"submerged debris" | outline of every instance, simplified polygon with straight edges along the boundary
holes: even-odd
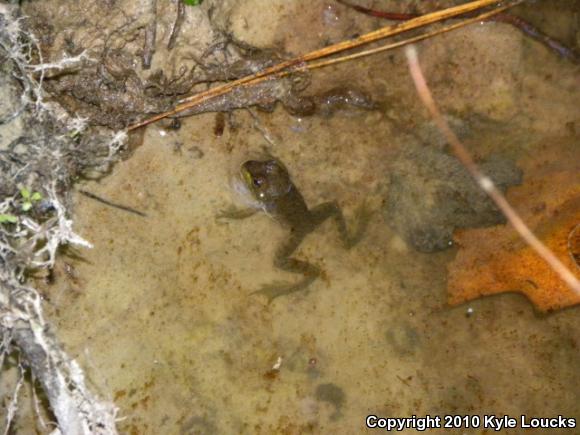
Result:
[[[315,396],[318,401],[328,403],[334,407],[334,412],[331,417],[333,419],[337,419],[341,417],[341,412],[346,400],[346,396],[344,390],[337,385],[333,383],[325,383],[319,385],[316,389]]]
[[[282,57],[276,50],[259,49],[237,41],[213,27],[206,11],[199,8],[184,8],[180,0],[177,6],[177,16],[172,22],[170,16],[175,16],[175,11],[165,9],[173,6],[149,0],[146,4],[146,12],[139,10],[121,10],[122,5],[113,5],[112,9],[104,4],[94,4],[89,12],[72,7],[69,12],[82,26],[66,30],[71,34],[82,33],[85,37],[70,38],[69,42],[53,36],[64,24],[52,10],[41,5],[29,10],[31,26],[40,28],[43,23],[50,23],[51,29],[42,47],[44,57],[51,59],[63,52],[72,55],[87,49],[92,60],[79,69],[51,75],[45,82],[45,89],[70,112],[86,119],[89,125],[99,125],[117,129],[125,127],[143,116],[168,110],[182,98],[216,84],[231,81],[254,73],[281,61]],[[294,95],[302,91],[309,82],[303,73],[297,77],[271,80],[255,86],[242,89],[189,110],[180,116],[212,111],[224,112],[244,107],[257,106],[270,111],[278,101],[292,100]],[[178,30],[193,13],[199,22],[194,38]],[[111,25],[101,29],[99,18],[111,17]],[[170,34],[168,42],[158,37],[166,32]],[[86,41],[81,45],[74,45],[72,41]],[[156,58],[164,61],[156,63]]]
[[[390,225],[411,245],[420,252],[433,252],[448,248],[452,243],[454,229],[487,226],[502,223],[506,220],[487,195],[476,184],[462,164],[455,158],[434,147],[409,143],[392,166],[390,177],[390,185],[386,203],[385,216]],[[521,182],[521,172],[511,161],[495,157],[481,164],[482,171],[490,176],[502,191]]]
[[[323,116],[330,116],[339,111],[350,111],[354,109],[367,110],[377,109],[378,105],[364,92],[354,87],[338,86],[316,95],[302,96],[291,95],[283,103],[285,108],[290,114],[298,116],[309,116],[317,113]]]

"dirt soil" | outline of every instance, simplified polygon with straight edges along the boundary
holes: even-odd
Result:
[[[510,293],[451,308],[446,305],[446,264],[455,256],[454,248],[428,254],[417,252],[385,217],[392,165],[407,144],[444,148],[416,95],[402,51],[394,51],[314,72],[302,94],[314,96],[339,87],[357,90],[372,99],[372,107],[341,106],[306,117],[295,117],[279,104],[271,112],[241,109],[222,115],[207,113],[181,119],[179,130],[167,122],[152,124],[142,133],[130,158],[118,164],[107,178],[79,183],[74,216],[76,231],[94,244],[94,249],[61,256],[52,278],[41,284],[52,323],[69,352],[81,363],[99,392],[120,406],[120,432],[135,434],[246,434],[361,433],[367,414],[397,417],[456,414],[580,417],[578,409],[580,321],[575,308],[540,317],[525,298]],[[265,47],[280,56],[302,53],[386,25],[329,0],[206,1],[199,7],[188,7],[173,50],[166,49],[176,14],[176,2],[126,0],[80,3],[50,0],[24,4],[49,57],[86,50],[96,62],[47,82],[48,89],[70,110],[78,110],[94,123],[119,128],[143,114],[168,108],[179,96],[238,71],[230,65],[253,54],[249,46]],[[580,69],[506,24],[488,23],[475,25],[419,44],[420,59],[440,107],[459,121],[462,139],[478,160],[498,156],[515,163],[547,143],[580,143]],[[285,163],[309,206],[337,199],[349,221],[364,200],[374,212],[362,242],[349,252],[342,248],[337,231],[330,220],[304,241],[295,256],[318,265],[324,273],[308,290],[272,301],[251,293],[266,283],[297,278],[273,267],[274,252],[287,235],[286,230],[263,214],[239,221],[219,222],[215,215],[237,200],[229,181],[243,160],[265,149]],[[571,16],[579,2],[559,1],[537,21],[569,44],[577,44],[579,31]],[[157,9],[156,43],[150,70],[142,67],[144,41],[154,3]],[[80,193],[80,189],[147,214],[141,216],[108,206]],[[224,61],[224,50],[204,58],[209,46],[229,40],[232,62]],[[219,65],[186,74],[197,62]],[[466,434],[489,433],[478,428],[462,430]],[[534,20],[537,11],[519,11]],[[24,434],[27,419],[18,422]]]

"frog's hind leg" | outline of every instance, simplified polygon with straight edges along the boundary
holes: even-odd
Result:
[[[277,250],[274,262],[274,267],[290,272],[299,273],[303,275],[303,279],[296,283],[291,284],[287,283],[276,282],[269,284],[252,293],[266,296],[269,304],[278,297],[304,290],[320,275],[320,269],[311,263],[293,258],[291,256],[303,240],[306,234],[300,233],[294,233],[289,240]]]
[[[352,234],[349,234],[344,216],[341,209],[336,201],[322,203],[311,210],[312,222],[315,227],[319,225],[332,216],[337,223],[340,236],[343,243],[346,249],[349,249],[355,246],[362,238],[369,222],[370,213],[365,203],[355,211],[356,229]]]

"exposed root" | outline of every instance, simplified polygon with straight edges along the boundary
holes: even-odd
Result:
[[[33,378],[39,381],[47,397],[58,426],[53,433],[76,434],[117,434],[115,426],[117,408],[112,404],[102,401],[91,393],[84,375],[78,364],[66,354],[43,315],[41,296],[35,289],[26,283],[26,272],[40,268],[51,268],[54,264],[58,247],[68,244],[91,248],[90,243],[75,233],[67,208],[73,176],[89,168],[107,169],[115,159],[115,155],[123,144],[124,134],[116,135],[112,138],[87,133],[85,119],[69,117],[58,105],[45,103],[41,80],[52,70],[62,71],[74,68],[81,62],[88,61],[85,54],[63,59],[59,62],[43,63],[36,40],[24,27],[24,20],[14,18],[16,9],[0,4],[0,57],[3,63],[0,69],[1,90],[18,98],[7,98],[7,105],[14,108],[0,120],[0,127],[9,131],[13,138],[7,143],[0,143],[0,266],[0,362],[17,347],[21,360],[20,377],[15,385],[6,420],[5,433],[10,433],[18,407],[18,393],[24,381],[22,374],[24,369],[30,369]]]
[[[25,371],[21,364],[19,364],[19,374],[18,379],[11,398],[10,402],[7,407],[6,411],[5,428],[3,434],[8,435],[10,431],[12,423],[18,409],[18,399],[20,391],[24,383],[24,373]]]

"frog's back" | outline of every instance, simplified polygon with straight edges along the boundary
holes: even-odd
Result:
[[[301,230],[305,229],[309,226],[310,214],[307,206],[302,196],[295,186],[293,184],[286,194],[278,197],[265,207],[267,213],[280,223],[295,230]]]

